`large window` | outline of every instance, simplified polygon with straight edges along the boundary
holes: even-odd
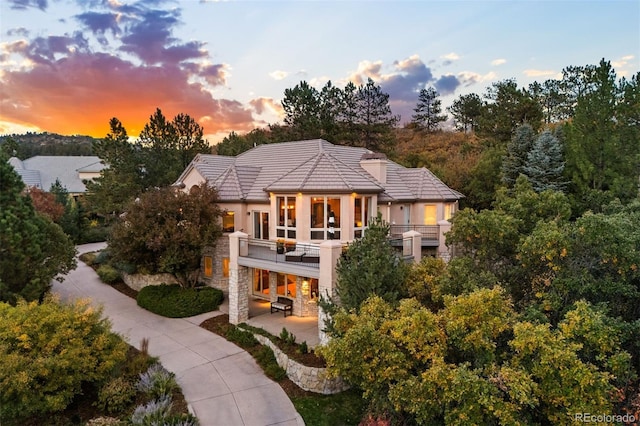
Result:
[[[204,276],[208,278],[212,277],[213,275],[213,260],[212,256],[204,256]]]
[[[254,294],[258,294],[267,295],[269,294],[269,270],[255,269],[253,271],[253,286]]]
[[[372,197],[354,197],[354,237],[358,238],[362,237],[364,230],[368,225],[371,217],[371,207]]]
[[[437,223],[437,206],[435,205],[425,205],[424,208],[424,225],[436,225]]]
[[[340,239],[341,235],[340,228],[340,219],[341,215],[340,202],[340,198],[322,197],[312,197],[310,222],[311,234],[311,240],[319,240]]]
[[[276,202],[278,213],[277,237],[282,238],[296,238],[296,196],[286,196],[284,197],[277,197]]]

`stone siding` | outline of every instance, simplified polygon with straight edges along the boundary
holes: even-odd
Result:
[[[203,252],[203,256],[201,264],[200,279],[203,282],[208,286],[222,290],[227,295],[229,291],[229,277],[223,277],[223,258],[230,258],[229,238],[225,234],[216,241],[215,247],[206,247]],[[211,277],[204,277],[204,256],[212,256],[213,272]]]
[[[178,284],[174,276],[170,274],[155,274],[151,275],[147,274],[128,274],[123,272],[122,274],[123,280],[127,286],[139,292],[143,288],[152,285],[169,284]]]
[[[255,338],[263,345],[267,346],[273,350],[278,364],[286,371],[288,377],[303,390],[327,395],[339,393],[350,388],[341,377],[330,377],[326,368],[312,367],[305,366],[290,358],[283,352],[268,338],[258,334],[254,334]]]

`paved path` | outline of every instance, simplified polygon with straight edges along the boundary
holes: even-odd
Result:
[[[138,307],[135,301],[100,281],[92,269],[79,260],[77,269],[69,273],[63,283],[54,282],[53,291],[64,299],[89,297],[97,304],[103,305],[105,314],[112,322],[113,330],[124,336],[129,343],[139,349],[142,338],[149,338],[149,354],[159,357],[163,366],[174,373],[186,399],[202,426],[254,426],[277,425],[296,426],[305,424],[286,394],[279,385],[266,377],[251,355],[217,335],[200,328],[199,324],[205,319],[214,316],[219,312],[183,319],[170,319],[156,315]],[[105,244],[88,244],[77,247],[80,253],[101,249]]]

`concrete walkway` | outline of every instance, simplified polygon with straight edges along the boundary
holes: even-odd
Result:
[[[247,352],[217,335],[198,327],[201,322],[220,313],[219,311],[185,319],[170,319],[159,316],[138,307],[135,301],[100,281],[93,269],[78,260],[78,267],[67,275],[63,283],[54,282],[53,289],[64,300],[79,298],[90,298],[97,304],[103,306],[105,315],[110,319],[114,331],[120,334],[132,345],[139,348],[142,338],[149,338],[149,354],[159,357],[163,366],[174,373],[188,403],[202,426],[217,425],[226,426],[305,425],[290,400],[280,386],[265,376],[261,369]],[[88,244],[78,247],[79,253],[100,250],[105,244]]]

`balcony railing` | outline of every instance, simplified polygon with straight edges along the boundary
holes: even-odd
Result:
[[[394,224],[396,225],[390,225],[390,234],[392,238],[396,238],[402,236],[403,233],[410,231],[414,231],[419,232],[422,236],[423,240],[438,241],[439,237],[439,225],[420,225],[408,224],[400,225]]]
[[[319,269],[319,262],[320,250],[318,245],[306,243],[301,243],[289,240],[282,242],[267,240],[245,238],[240,240],[241,247],[246,244],[247,249],[245,257],[279,263],[294,264]]]

